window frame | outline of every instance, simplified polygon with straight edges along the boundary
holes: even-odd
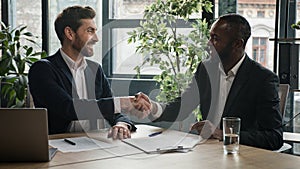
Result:
[[[253,59],[262,64],[262,65],[266,65],[267,49],[266,51],[267,47],[267,43],[263,44],[262,43],[261,44],[262,40],[266,41],[269,39],[265,37],[251,37],[253,38],[252,51],[253,55]],[[261,62],[262,57],[264,60],[264,62]],[[257,44],[253,42],[256,40],[257,40]],[[263,51],[263,57],[262,54],[262,49]]]
[[[140,26],[140,21],[142,21],[142,19],[111,19],[109,18],[110,10],[109,0],[104,0],[103,3],[103,10],[102,17],[103,23],[102,28],[102,55],[103,57],[102,62],[102,66],[105,73],[107,77],[112,78],[131,78],[129,79],[135,78],[136,80],[136,75],[132,74],[119,74],[113,73],[113,59],[114,55],[112,45],[113,47],[113,29],[120,28],[130,28],[134,29],[139,26]],[[206,18],[207,21],[212,21],[214,17],[214,13],[208,13],[204,11],[202,13],[202,18]],[[179,19],[177,24],[178,28],[191,28],[191,26],[186,24],[185,20]],[[140,79],[152,79],[154,75],[142,75],[141,74]],[[194,22],[196,20],[194,19],[190,19],[190,22]],[[214,0],[210,0],[211,1],[214,5]],[[106,44],[104,43],[103,42],[107,42]]]
[[[8,12],[9,8],[9,0],[2,0],[1,3],[1,21],[6,25],[8,25],[9,21],[9,14],[8,16],[9,10]]]

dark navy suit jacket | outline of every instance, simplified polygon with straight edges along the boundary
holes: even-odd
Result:
[[[263,67],[259,64],[246,56],[239,69],[234,80],[226,100],[224,110],[222,113],[222,117],[228,116],[241,117],[241,124],[240,143],[243,144],[273,150],[278,149],[282,146],[283,142],[282,116],[279,109],[279,98],[278,94],[279,80],[277,75]],[[213,78],[208,77],[208,72],[214,72],[218,67],[208,63],[207,65],[200,63],[195,74],[192,82],[182,95],[182,96],[166,106],[162,115],[157,121],[179,121],[185,119],[199,104],[203,119],[214,120],[214,106],[218,91],[212,92],[211,87],[218,83],[219,76],[210,76]],[[222,122],[219,117],[217,124]]]
[[[86,88],[87,86],[88,99],[79,99],[71,72],[62,57],[59,50],[54,55],[38,61],[32,65],[29,71],[29,86],[33,99],[35,107],[40,107],[47,108],[48,114],[49,134],[63,133],[66,132],[71,121],[75,120],[88,119],[92,121],[104,117],[111,125],[115,125],[119,121],[125,122],[131,125],[133,131],[136,129],[129,119],[122,114],[118,113],[114,114],[114,104],[111,89],[108,81],[104,74],[101,66],[97,63],[87,59],[87,67],[85,70]]]

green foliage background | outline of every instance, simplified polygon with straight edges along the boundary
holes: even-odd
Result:
[[[0,41],[0,49],[1,53],[0,62],[1,91],[1,107],[25,107],[25,100],[27,92],[28,82],[26,67],[26,65],[30,67],[33,63],[42,58],[46,57],[46,53],[44,51],[36,52],[33,47],[40,47],[35,40],[39,37],[33,35],[31,32],[26,31],[27,26],[19,26],[13,29],[12,29],[1,22]]]
[[[205,49],[208,41],[208,22],[204,19],[195,19],[194,22],[190,22],[190,16],[193,14],[200,14],[204,10],[208,12],[212,12],[212,3],[208,0],[157,0],[156,2],[146,7],[144,11],[144,15],[139,27],[128,33],[130,36],[127,43],[137,43],[136,52],[141,54],[144,58],[143,63],[134,68],[139,76],[142,68],[147,64],[154,65],[158,65],[162,73],[153,77],[160,84],[160,92],[156,99],[161,102],[169,102],[181,95],[182,91],[186,88],[192,77],[200,61],[208,55]],[[177,23],[178,19],[183,19],[186,24],[191,24],[192,30],[187,34],[182,34],[178,33],[179,29]],[[201,113],[195,112],[198,121],[201,117]]]

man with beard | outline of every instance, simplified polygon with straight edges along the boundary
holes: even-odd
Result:
[[[65,9],[58,15],[55,21],[55,30],[62,46],[55,54],[39,61],[33,64],[29,72],[29,85],[35,106],[47,108],[48,112],[49,134],[63,133],[73,131],[75,132],[83,126],[83,130],[96,129],[96,120],[103,117],[109,122],[112,127],[109,133],[110,137],[122,139],[129,138],[131,131],[135,131],[135,127],[130,120],[120,112],[130,112],[133,114],[139,111],[149,112],[151,106],[147,97],[142,98],[142,94],[134,97],[112,97],[112,92],[108,81],[103,72],[102,67],[97,63],[89,60],[84,57],[90,57],[94,55],[93,46],[99,40],[96,33],[97,29],[94,19],[96,14],[92,7],[73,6]]]
[[[210,49],[210,59],[201,62],[199,65],[192,81],[188,87],[179,98],[168,104],[160,104],[153,102],[152,110],[149,117],[156,121],[179,121],[184,120],[199,104],[202,116],[204,120],[194,124],[191,129],[196,130],[205,138],[210,138],[223,139],[222,126],[222,117],[239,117],[241,121],[240,143],[246,145],[273,150],[278,149],[282,146],[283,142],[282,116],[279,110],[279,98],[278,94],[279,80],[275,74],[249,58],[245,51],[246,44],[251,34],[251,28],[247,20],[243,17],[237,14],[227,14],[217,19],[212,26],[210,30],[210,37],[208,45]]]

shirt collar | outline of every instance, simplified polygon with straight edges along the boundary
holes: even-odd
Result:
[[[227,76],[235,76],[238,70],[245,58],[245,52],[242,57],[238,62],[232,69],[228,71],[228,75]],[[226,76],[222,65],[222,63],[220,63],[219,68],[224,75]]]
[[[243,55],[239,62],[230,70],[233,74],[233,75],[237,75],[236,74],[238,70],[245,58],[245,54],[243,54]]]
[[[65,52],[64,53],[62,49],[60,49],[60,54],[61,52],[62,57],[70,69],[74,69],[75,70],[80,69],[84,69],[88,66],[87,65],[86,61],[84,57],[83,56],[82,61],[75,61],[77,62],[73,61]]]

